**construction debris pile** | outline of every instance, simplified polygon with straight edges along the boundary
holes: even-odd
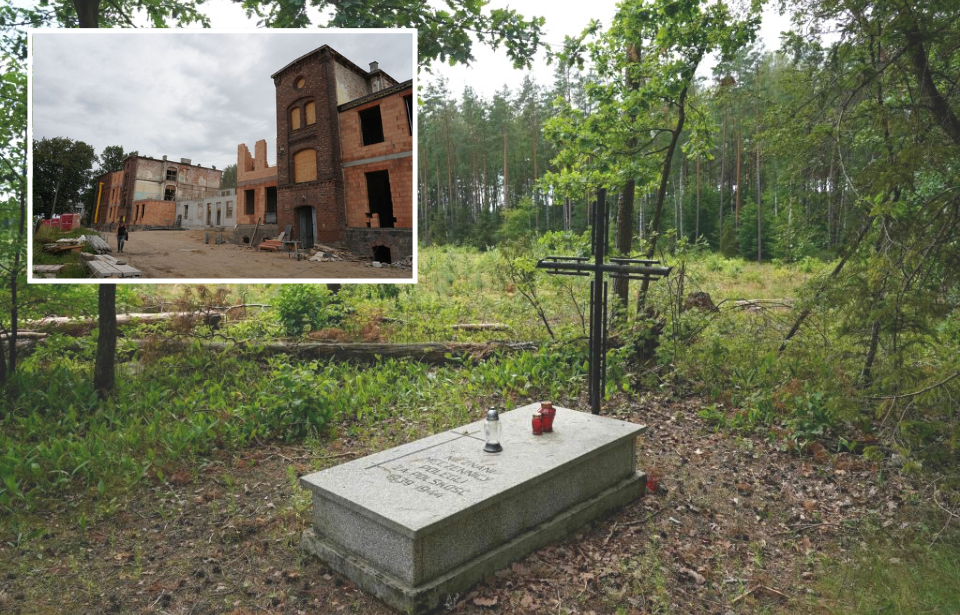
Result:
[[[412,256],[399,261],[391,263],[386,263],[375,261],[366,266],[377,268],[392,268],[410,270],[412,269]]]
[[[316,244],[311,250],[312,255],[309,259],[310,261],[319,262],[348,261],[359,262],[363,260],[346,250],[333,248],[322,244]]]
[[[92,235],[82,236],[81,239],[85,239],[92,249],[98,254],[105,254],[113,251],[107,242],[97,235]]]
[[[86,243],[83,236],[76,238],[68,238],[60,239],[53,243],[45,244],[42,250],[45,253],[56,254],[60,254],[71,251],[80,251]]]

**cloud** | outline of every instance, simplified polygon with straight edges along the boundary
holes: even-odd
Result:
[[[320,29],[291,32],[259,32],[243,33],[163,31],[121,32],[57,31],[32,34],[32,126],[34,139],[62,136],[87,142],[99,153],[110,144],[151,157],[188,158],[196,163],[219,168],[236,163],[237,144],[244,143],[251,147],[258,139],[267,139],[270,163],[276,159],[275,88],[270,76],[295,59],[327,43],[363,69],[376,60],[387,73],[401,81],[413,77],[412,35],[395,32],[334,32]]]

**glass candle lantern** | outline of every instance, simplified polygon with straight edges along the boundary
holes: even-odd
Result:
[[[500,443],[501,433],[501,425],[498,412],[495,407],[491,407],[487,412],[484,424],[484,431],[485,441],[484,452],[497,453],[503,450]]]
[[[542,416],[543,432],[548,433],[552,432],[554,419],[556,415],[556,411],[552,403],[548,401],[543,401],[539,412]]]
[[[532,422],[532,426],[533,434],[538,436],[543,434],[543,416],[538,412],[533,414]]]

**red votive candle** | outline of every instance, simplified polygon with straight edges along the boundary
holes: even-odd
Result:
[[[553,431],[552,426],[556,415],[556,411],[551,402],[541,402],[541,409],[539,411],[543,418],[543,430],[545,433],[549,433]]]
[[[539,412],[533,414],[532,423],[533,434],[538,436],[543,434],[543,416]]]

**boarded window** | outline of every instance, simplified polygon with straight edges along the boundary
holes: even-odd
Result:
[[[298,90],[303,88],[305,84],[305,79],[301,77],[296,80],[295,85],[295,89],[299,89]]]
[[[315,102],[308,102],[305,107],[306,125],[311,125],[315,124]]]
[[[295,130],[300,128],[300,112],[299,108],[291,109],[291,130]]]
[[[294,183],[299,183],[317,180],[317,173],[316,150],[312,149],[306,149],[299,152],[294,155]]]
[[[245,215],[254,215],[255,211],[255,197],[254,190],[250,189],[244,191],[245,197]]]
[[[408,126],[409,134],[412,135],[412,96],[403,96],[407,115],[408,122]]]
[[[361,126],[362,142],[364,146],[384,142],[381,114],[379,105],[359,112],[359,117]]]

